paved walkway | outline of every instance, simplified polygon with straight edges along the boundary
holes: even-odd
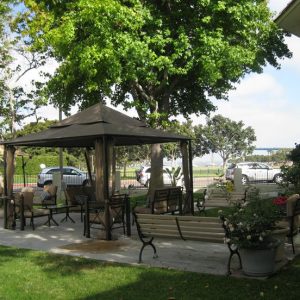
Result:
[[[113,231],[113,241],[108,241],[100,240],[102,232],[99,230],[92,230],[92,238],[88,239],[83,236],[83,224],[80,220],[80,214],[76,213],[71,213],[71,217],[77,222],[73,223],[69,222],[59,223],[64,216],[63,214],[53,215],[59,224],[59,226],[49,226],[42,225],[46,222],[46,218],[39,218],[35,219],[36,228],[34,232],[28,224],[24,231],[20,231],[18,222],[16,230],[5,230],[3,227],[3,218],[0,211],[0,244],[4,245],[30,249],[40,250],[69,255],[80,256],[106,261],[123,263],[135,265],[139,265],[137,262],[141,243],[138,238],[134,226],[132,237],[125,237],[117,231]],[[226,245],[221,244],[205,243],[189,241],[171,240],[156,241],[158,255],[158,259],[153,259],[153,252],[151,247],[146,247],[143,254],[143,265],[167,268],[211,274],[222,275],[226,275],[226,268],[229,252]],[[241,275],[237,268],[237,260],[233,260],[234,275],[240,276]],[[292,257],[291,247],[287,246],[285,250],[291,260]],[[298,235],[297,243],[300,245],[300,239]],[[300,247],[298,247],[298,254],[300,250]]]

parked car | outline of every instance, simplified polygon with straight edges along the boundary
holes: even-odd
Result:
[[[262,181],[272,182],[279,183],[282,181],[282,174],[280,169],[278,168],[273,168],[268,165],[264,163],[256,162],[240,162],[242,163],[232,164],[227,168],[226,173],[225,175],[227,180],[234,180],[234,172],[236,168],[238,168],[242,170],[242,183],[245,184],[249,182]]]
[[[81,170],[74,167],[68,166],[64,167],[63,168],[63,181],[64,181],[66,185],[88,185],[89,183],[88,173]],[[38,174],[38,178],[37,183],[38,187],[43,187],[44,185],[48,185],[52,183],[53,179],[53,173],[60,172],[60,168],[58,167],[47,167],[49,168],[45,168]]]
[[[149,186],[151,174],[151,166],[140,166],[142,167],[138,170],[136,170],[136,178],[139,183],[147,187]],[[172,170],[172,167],[168,166],[163,166],[163,181],[164,185],[171,185],[172,181],[166,169]],[[176,184],[178,186],[183,186],[184,182],[183,176],[181,172],[181,174]]]

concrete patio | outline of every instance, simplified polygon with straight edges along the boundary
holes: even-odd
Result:
[[[96,259],[98,260],[136,265],[167,268],[202,273],[220,275],[225,275],[228,256],[229,252],[226,245],[221,244],[174,240],[157,240],[155,244],[157,248],[158,258],[153,259],[153,252],[151,247],[146,247],[143,254],[143,263],[138,265],[138,255],[142,244],[139,239],[136,233],[135,226],[132,227],[132,237],[126,237],[116,230],[113,231],[113,241],[105,241],[100,239],[102,231],[94,229],[91,233],[93,238],[88,239],[83,236],[83,224],[80,220],[80,213],[71,213],[71,217],[75,220],[75,224],[69,221],[62,223],[60,221],[64,216],[64,214],[53,215],[55,219],[59,224],[59,226],[50,226],[42,225],[46,222],[46,218],[39,218],[35,219],[36,228],[34,232],[28,224],[24,231],[20,231],[18,222],[16,230],[8,230],[3,228],[3,214],[0,210],[0,245],[19,247],[22,248],[46,251],[50,252]],[[238,267],[237,259],[234,258],[232,264],[234,276],[243,276]],[[292,249],[290,245],[286,244],[285,249],[287,260],[293,259]],[[300,235],[296,239],[296,253],[300,252]]]

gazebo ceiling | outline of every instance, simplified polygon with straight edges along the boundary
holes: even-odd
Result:
[[[113,138],[116,146],[127,145],[135,145],[161,143],[174,142],[186,140],[191,138],[184,136],[147,127],[143,122],[130,117],[104,105],[99,103],[85,110],[67,118],[60,122],[41,132],[28,135],[11,140],[2,143],[6,145],[19,146],[60,147],[94,147],[95,140],[105,136]]]

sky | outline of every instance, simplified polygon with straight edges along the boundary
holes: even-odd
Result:
[[[292,58],[281,61],[281,68],[280,70],[267,66],[262,74],[251,74],[242,79],[236,90],[229,92],[229,101],[214,101],[218,108],[215,114],[220,114],[233,120],[238,121],[242,120],[246,126],[250,126],[254,128],[257,139],[255,146],[258,148],[267,147],[293,148],[295,143],[300,143],[300,101],[298,101],[300,96],[300,37],[293,36],[286,39],[289,48],[293,54]],[[291,0],[270,0],[269,5],[271,9],[275,13],[279,13]],[[58,119],[58,111],[51,106],[47,106],[39,111],[40,115],[49,119]],[[205,116],[201,117],[191,116],[195,125],[201,123],[205,123]],[[55,61],[48,67],[55,69]],[[132,112],[127,112],[127,114],[137,116]],[[72,113],[76,113],[76,108],[73,108]],[[123,110],[119,106],[117,110]],[[23,81],[27,81],[26,77]]]

